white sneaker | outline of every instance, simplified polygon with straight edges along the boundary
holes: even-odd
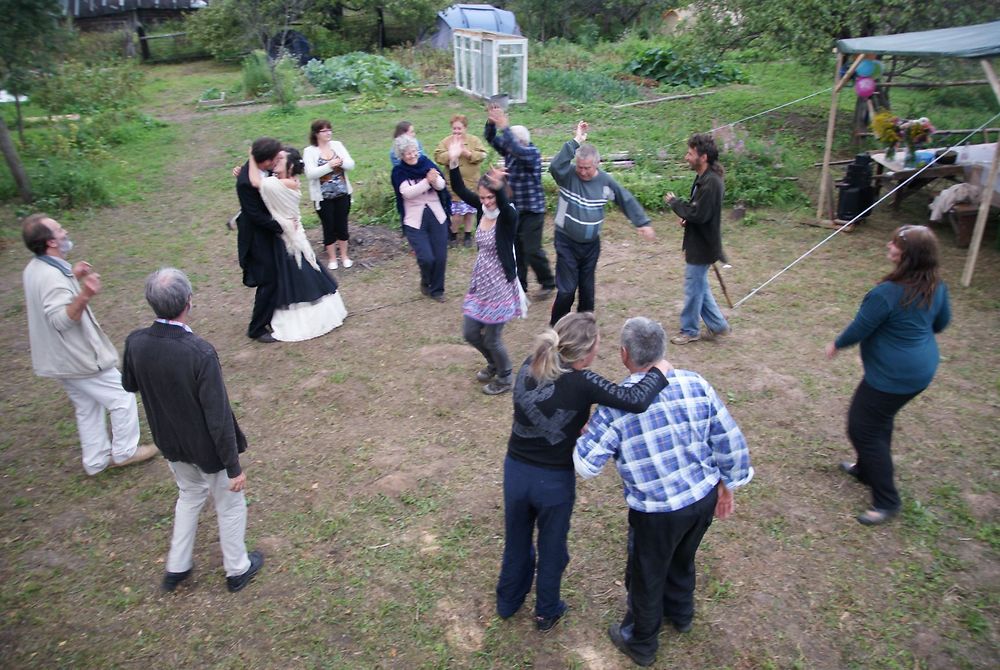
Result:
[[[342,261],[343,266],[346,270],[346,268],[350,268],[353,266],[354,262],[349,258],[345,257]]]
[[[331,270],[335,270],[339,268],[338,263],[336,259],[331,259],[326,267]]]

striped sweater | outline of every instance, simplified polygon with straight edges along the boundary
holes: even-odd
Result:
[[[617,203],[635,227],[639,228],[650,224],[650,220],[642,207],[627,189],[620,186],[612,177],[602,170],[598,170],[596,176],[587,182],[579,178],[571,161],[579,145],[575,140],[569,140],[552,160],[548,169],[560,189],[555,221],[556,228],[576,242],[593,242],[599,237],[604,218],[604,207],[609,200]]]

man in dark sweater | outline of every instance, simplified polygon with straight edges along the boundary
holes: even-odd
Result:
[[[253,186],[249,177],[249,161],[240,168],[237,178],[236,189],[241,209],[237,219],[238,235],[238,256],[240,265],[243,270],[243,284],[248,287],[256,287],[254,306],[247,332],[247,336],[262,343],[275,343],[268,329],[275,307],[277,272],[275,262],[275,241],[282,232],[282,228],[273,218],[265,205],[258,189]],[[273,138],[263,137],[254,141],[251,149],[254,159],[261,170],[271,170],[282,145]]]
[[[195,335],[187,324],[191,311],[192,287],[184,273],[174,268],[164,268],[150,275],[146,282],[145,295],[157,318],[152,326],[132,332],[126,340],[122,378],[123,387],[129,392],[140,392],[154,442],[169,462],[179,489],[172,540],[161,588],[171,592],[192,573],[194,541],[199,513],[209,495],[214,499],[228,590],[239,591],[253,578],[263,564],[263,555],[256,551],[248,553],[244,542],[247,514],[244,490],[246,478],[238,456],[248,446],[230,406],[217,354],[211,344]]]
[[[685,300],[680,319],[680,332],[671,338],[673,344],[683,345],[700,339],[700,320],[704,320],[710,335],[724,335],[730,333],[730,328],[713,295],[708,282],[708,269],[716,261],[725,260],[721,238],[721,215],[724,192],[723,167],[718,162],[718,150],[711,134],[695,134],[689,140],[685,160],[697,176],[692,187],[689,202],[679,198],[672,192],[666,194],[665,201],[680,218],[679,224],[684,228],[683,245],[686,263],[685,278]]]

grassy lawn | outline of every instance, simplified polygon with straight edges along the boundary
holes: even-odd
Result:
[[[530,602],[508,622],[495,617],[492,598],[503,544],[502,464],[511,418],[510,396],[485,397],[473,377],[482,363],[461,338],[461,302],[475,255],[462,249],[450,254],[444,306],[419,298],[414,260],[396,241],[387,154],[395,122],[409,118],[428,152],[447,134],[450,115],[464,112],[477,132],[485,116],[480,103],[456,93],[391,97],[386,110],[356,109],[345,95],[280,116],[262,108],[197,112],[192,103],[205,88],[234,89],[239,69],[205,62],[148,68],[144,111],[155,119],[95,166],[113,194],[115,206],[58,213],[77,245],[72,257],[92,262],[105,286],[92,306],[115,344],[152,319],[142,297],[142,280],[155,267],[173,264],[188,271],[196,287],[192,328],[217,346],[238,418],[248,437],[249,546],[262,549],[268,560],[258,578],[238,595],[225,591],[213,511],[203,514],[192,579],[171,596],[159,593],[177,489],[163,460],[89,477],[82,471],[72,406],[58,384],[32,375],[20,273],[29,256],[17,238],[14,202],[2,206],[0,310],[12,339],[1,359],[0,430],[0,556],[0,666],[14,668],[136,668],[162,661],[181,668],[631,668],[603,633],[623,613],[626,508],[614,469],[578,486],[563,593],[571,610],[548,635],[535,632]],[[969,289],[958,283],[965,258],[947,226],[939,226],[944,274],[952,291],[953,324],[939,339],[943,358],[935,382],[899,415],[893,444],[904,512],[891,526],[864,529],[853,519],[868,503],[866,492],[835,469],[852,452],[844,434],[845,411],[862,369],[854,350],[828,363],[821,350],[852,317],[864,293],[887,271],[883,246],[896,225],[926,221],[926,198],[915,194],[898,210],[880,209],[852,233],[838,236],[731,314],[732,337],[668,350],[675,366],[699,371],[715,386],[748,437],[757,477],[738,494],[735,516],[710,528],[699,555],[695,628],[686,637],[664,630],[657,668],[995,668],[999,663],[1000,457],[1000,255],[992,222]],[[311,119],[328,118],[356,161],[353,224],[387,223],[392,229],[353,226],[355,268],[335,273],[350,315],[343,327],[309,342],[263,347],[244,338],[253,293],[240,284],[235,235],[222,226],[237,207],[230,170],[263,133],[304,147]],[[532,89],[529,104],[511,111],[546,156],[556,153],[581,117],[592,122],[591,140],[604,152],[646,152],[638,170],[617,174],[648,193],[686,192],[692,177],[681,161],[686,136],[815,92],[831,80],[786,62],[746,65],[751,83],[725,87],[709,97],[620,109]],[[757,207],[741,222],[724,218],[724,239],[733,266],[724,273],[733,300],[740,299],[830,232],[802,224],[811,220],[829,98],[826,93],[736,129],[734,139],[782,156],[776,175],[797,177],[795,197],[780,208]],[[596,305],[604,344],[594,369],[615,380],[625,376],[616,352],[619,327],[628,316],[647,315],[674,331],[683,297],[683,256],[674,216],[651,211],[658,239],[644,244],[615,209],[605,227]],[[505,332],[512,358],[521,361],[547,322],[549,303],[540,303]],[[926,107],[937,126],[973,127],[984,120],[983,108]],[[847,158],[852,94],[842,95],[837,154]],[[896,97],[899,112],[921,111],[920,93],[906,90]],[[378,235],[387,242],[378,254],[360,242]]]

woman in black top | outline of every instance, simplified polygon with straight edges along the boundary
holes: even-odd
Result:
[[[667,383],[664,373],[670,366],[662,360],[636,386],[620,387],[587,369],[597,355],[600,334],[593,313],[577,312],[566,315],[536,339],[534,355],[525,361],[517,376],[514,389],[514,417],[504,469],[505,547],[497,589],[497,612],[502,619],[517,613],[531,587],[536,561],[536,549],[532,542],[534,527],[538,526],[537,552],[536,625],[539,630],[549,630],[567,609],[559,596],[562,573],[569,561],[567,542],[570,518],[575,499],[575,477],[572,456],[575,443],[590,415],[591,406],[595,403],[634,412],[644,411]]]

